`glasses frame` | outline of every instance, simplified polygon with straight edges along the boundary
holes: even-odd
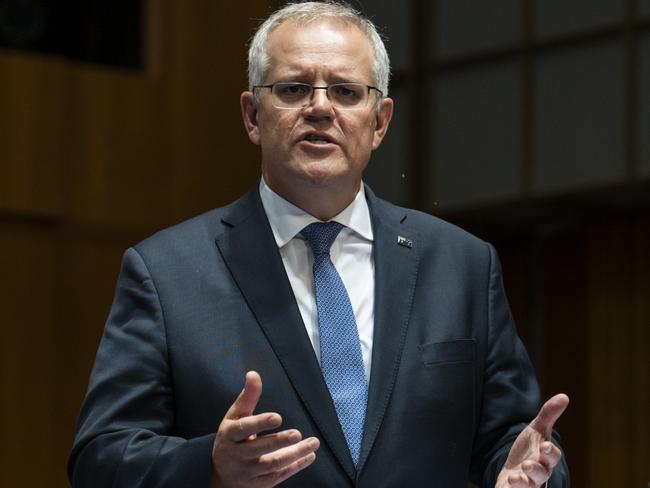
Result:
[[[285,110],[302,110],[310,104],[316,90],[325,90],[327,98],[334,107],[338,110],[361,110],[366,108],[371,105],[367,102],[363,106],[347,107],[335,106],[329,93],[330,88],[343,85],[357,85],[366,87],[367,91],[367,95],[369,95],[371,90],[375,90],[379,95],[377,102],[379,102],[383,97],[383,91],[374,86],[368,85],[361,83],[354,82],[336,83],[324,86],[315,86],[308,83],[283,81],[262,85],[255,85],[251,88],[254,90],[264,88],[268,88],[272,94],[275,85],[284,84],[309,87],[311,92],[305,104],[297,107],[284,107],[273,104],[274,107]]]

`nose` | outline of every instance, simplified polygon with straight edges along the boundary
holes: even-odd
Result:
[[[307,116],[316,117],[324,117],[332,115],[332,105],[327,93],[327,90],[323,87],[315,87],[309,103],[305,109]]]

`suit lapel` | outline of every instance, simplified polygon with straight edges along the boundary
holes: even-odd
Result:
[[[361,470],[371,450],[379,430],[394,387],[408,327],[418,268],[418,234],[408,228],[404,213],[397,214],[394,207],[376,198],[366,186],[366,191],[373,224],[374,240],[375,286],[375,306],[372,363],[367,412],[358,471]]]
[[[332,402],[299,311],[296,301],[256,187],[251,192],[227,208],[222,219],[224,230],[215,238],[218,248],[243,295],[295,389],[315,423],[321,431],[323,440],[327,443],[351,479],[357,475]]]

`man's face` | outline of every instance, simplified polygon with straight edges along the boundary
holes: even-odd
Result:
[[[385,134],[392,112],[392,99],[383,99],[377,111],[377,93],[371,89],[369,102],[366,107],[353,110],[339,110],[332,106],[324,90],[315,90],[310,104],[302,109],[285,109],[273,107],[271,91],[264,88],[259,91],[259,105],[251,92],[242,93],[242,108],[245,124],[251,141],[262,146],[262,172],[266,181],[274,191],[298,206],[306,192],[327,187],[351,200],[359,188],[362,173],[368,162],[372,151],[378,147]],[[373,51],[370,40],[355,26],[335,20],[311,23],[301,26],[291,21],[281,24],[269,37],[266,49],[271,62],[263,84],[291,81],[323,86],[344,82],[354,82],[375,86],[373,71]]]

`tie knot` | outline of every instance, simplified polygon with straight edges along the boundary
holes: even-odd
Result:
[[[330,247],[343,227],[343,224],[331,221],[323,223],[319,222],[308,225],[301,232],[302,236],[306,239],[310,246],[315,257],[316,256],[322,254],[329,254]]]

